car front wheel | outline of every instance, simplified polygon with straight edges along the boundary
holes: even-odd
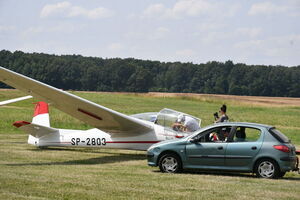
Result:
[[[257,177],[262,178],[267,178],[271,179],[272,178],[276,178],[280,177],[280,170],[276,162],[270,159],[263,159],[258,161],[255,168],[255,172],[257,176]]]
[[[159,161],[159,167],[161,172],[168,173],[176,173],[181,171],[182,167],[181,161],[179,157],[175,154],[169,153],[162,156]]]

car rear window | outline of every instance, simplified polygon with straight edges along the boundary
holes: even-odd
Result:
[[[285,135],[278,130],[274,128],[272,128],[268,131],[280,142],[285,143],[289,143],[290,141]]]

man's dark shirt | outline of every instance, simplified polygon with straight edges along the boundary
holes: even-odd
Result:
[[[219,122],[228,122],[229,118],[228,116],[224,114],[225,115],[222,115],[218,121]]]

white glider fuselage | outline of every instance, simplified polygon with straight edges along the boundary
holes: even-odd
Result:
[[[154,122],[143,120],[143,123],[147,123],[151,129],[147,132],[135,136],[119,137],[115,137],[114,134],[108,133],[96,128],[91,129],[87,130],[83,130],[61,129],[51,128],[50,125],[48,110],[48,105],[43,102],[38,102],[36,106],[35,114],[33,118],[32,123],[28,122],[20,121],[14,123],[15,126],[22,129],[30,134],[28,139],[28,143],[40,147],[59,146],[82,147],[90,147],[113,148],[123,149],[140,150],[146,150],[153,144],[162,141],[172,139],[180,138],[190,134],[191,133],[173,131],[169,128],[156,124]],[[43,106],[47,106],[46,113],[39,114],[37,110]]]
[[[13,125],[29,134],[28,143],[40,147],[58,146],[77,147],[92,147],[125,149],[136,150],[146,150],[153,144],[162,141],[172,139],[181,138],[192,133],[176,131],[175,132],[167,121],[174,121],[181,112],[179,112],[169,109],[164,109],[158,113],[143,113],[132,115],[138,122],[147,124],[148,131],[135,135],[129,136],[124,136],[121,134],[116,134],[105,132],[97,128],[86,130],[59,129],[50,127],[50,121],[48,104],[45,102],[36,102],[35,108],[32,122],[20,121],[15,122]],[[169,124],[166,126],[160,125],[162,124]]]
[[[185,132],[178,132],[166,127],[157,124],[153,122],[140,119],[136,120],[142,120],[142,123],[147,123],[149,127],[151,127],[149,131],[135,136],[117,137],[114,134],[108,133],[96,128],[85,130],[60,129],[52,128],[50,127],[50,123],[48,109],[48,104],[44,102],[37,102],[32,123],[21,121],[13,123],[16,127],[20,128],[29,133],[28,143],[40,147],[58,146],[81,147],[89,147],[112,148],[122,149],[141,150],[146,150],[153,144],[162,141],[172,139],[180,138],[190,134]],[[156,115],[150,114],[156,118],[162,114],[159,113]],[[142,113],[134,116],[147,115],[147,113]],[[162,109],[164,110],[173,111],[169,109]],[[164,119],[169,116],[163,116]]]
[[[109,134],[96,128],[85,130],[58,129],[57,131],[46,135],[39,138],[29,135],[28,143],[40,147],[47,146],[58,146],[81,147],[89,147],[112,148],[122,149],[141,150],[146,150],[153,144],[161,141],[166,140],[166,136],[165,136],[161,126],[153,124],[154,130],[142,135],[137,136],[133,137],[113,137]],[[176,136],[174,133],[174,139]]]

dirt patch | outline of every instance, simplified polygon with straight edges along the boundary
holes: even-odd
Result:
[[[5,89],[1,88],[0,91],[11,91],[15,89]]]
[[[284,97],[271,97],[251,96],[247,96],[229,95],[207,94],[184,93],[163,93],[157,92],[141,93],[119,92],[100,92],[101,93],[105,93],[110,94],[108,93],[123,94],[128,94],[140,96],[157,97],[175,97],[182,98],[186,97],[191,98],[202,100],[208,100],[233,101],[244,104],[267,106],[273,107],[292,106],[300,107],[300,98]],[[99,93],[99,92],[83,91],[81,92],[90,93]]]
[[[251,96],[247,96],[227,95],[207,94],[202,94],[182,93],[160,93],[153,92],[145,94],[146,96],[167,97],[189,97],[199,99],[208,99],[227,100],[236,101],[240,103],[244,103],[256,105],[271,106],[300,106],[300,98],[279,97],[267,97]]]
[[[184,93],[165,93],[157,92],[141,93],[119,92],[106,92],[86,91],[79,91],[77,92],[88,93],[100,93],[113,94],[111,93],[118,94],[125,94],[150,97],[175,97],[182,98],[186,97],[191,98],[202,100],[213,100],[228,101],[232,101],[244,104],[258,105],[265,106],[274,107],[293,106],[300,107],[300,98],[284,97],[271,97],[251,96],[247,96],[229,95],[207,94]],[[12,89],[0,89],[0,91],[10,91],[14,89]]]

